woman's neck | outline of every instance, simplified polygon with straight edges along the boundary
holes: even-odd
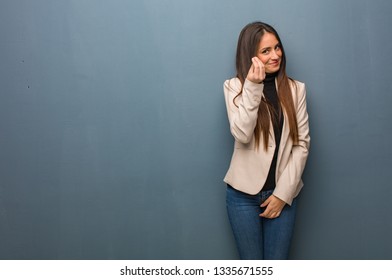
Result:
[[[264,81],[267,82],[269,82],[274,81],[278,74],[278,70],[277,72],[271,73],[266,73],[266,76]]]

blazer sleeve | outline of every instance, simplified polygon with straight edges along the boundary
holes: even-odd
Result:
[[[257,121],[259,104],[260,104],[263,92],[264,85],[255,83],[248,80],[245,80],[242,90],[242,94],[235,99],[236,105],[233,101],[241,90],[241,83],[238,78],[233,78],[233,79],[225,81],[224,88],[225,99],[231,133],[236,141],[246,144],[252,140],[254,131]]]
[[[304,170],[308,155],[310,146],[309,126],[306,99],[306,91],[304,83],[297,83],[297,102],[296,113],[298,125],[298,133],[299,139],[298,144],[293,145],[287,164],[277,182],[274,194],[275,195],[290,205],[299,190],[299,186],[302,187],[302,182],[301,177]]]

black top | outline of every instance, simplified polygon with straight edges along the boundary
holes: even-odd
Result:
[[[266,181],[263,188],[263,191],[268,190],[274,189],[276,184],[276,180],[275,176],[276,172],[277,159],[281,137],[281,134],[283,126],[283,114],[281,113],[280,104],[278,97],[277,92],[275,81],[278,72],[270,74],[266,74],[266,77],[263,82],[264,84],[264,88],[263,92],[266,100],[272,106],[274,110],[269,113],[275,114],[275,118],[271,116],[273,120],[275,119],[276,121],[272,121],[273,125],[275,140],[276,147],[274,153],[273,159],[270,168]]]

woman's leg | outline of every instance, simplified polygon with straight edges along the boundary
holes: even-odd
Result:
[[[229,219],[234,235],[238,251],[241,259],[263,259],[263,244],[262,223],[262,219],[258,216],[261,212],[260,203],[261,205],[261,199],[259,195],[249,195],[236,190],[229,186],[227,187],[226,202]]]
[[[272,219],[262,218],[264,237],[264,258],[271,260],[277,260],[288,259],[289,251],[294,227],[296,212],[296,206],[297,202],[295,198],[291,206],[286,205],[278,218]]]

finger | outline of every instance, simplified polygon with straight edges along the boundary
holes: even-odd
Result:
[[[253,73],[255,68],[253,61],[253,60],[252,58],[252,63],[250,67],[250,72]]]
[[[265,66],[264,65],[260,59],[256,57],[255,60],[259,68],[261,69]]]
[[[260,216],[264,218],[271,219],[278,218],[280,216],[280,212],[270,212],[272,213],[268,214],[263,213],[258,216]]]
[[[271,201],[271,196],[267,198],[260,206],[261,207],[266,207]]]
[[[264,68],[264,64],[262,62],[258,57],[255,57],[252,59],[253,61],[257,66],[260,70]]]
[[[272,218],[278,218],[280,216],[280,212],[276,212],[276,214],[275,212]]]
[[[259,214],[259,216],[264,218],[268,218],[268,216],[265,210],[263,213]]]
[[[255,77],[257,77],[259,75],[260,71],[260,67],[256,57],[253,57],[252,60],[252,65],[253,71],[252,71]]]
[[[260,59],[256,57],[255,58],[255,63],[257,66],[257,68],[259,72],[258,74],[260,75],[261,74],[264,67],[264,66]]]
[[[265,76],[265,66],[259,58],[256,58],[256,61],[258,65],[259,71],[258,76],[259,80],[262,80],[260,81],[264,80]]]
[[[261,214],[259,214],[259,216],[264,217],[268,216],[270,211],[267,206]]]
[[[258,216],[269,219],[274,218],[273,214],[270,213],[268,214],[264,212],[262,213]]]
[[[267,206],[264,210],[259,216],[267,218],[269,218],[272,212],[272,210]]]
[[[256,63],[261,63],[262,65],[262,61],[256,56],[255,56],[251,59]]]

